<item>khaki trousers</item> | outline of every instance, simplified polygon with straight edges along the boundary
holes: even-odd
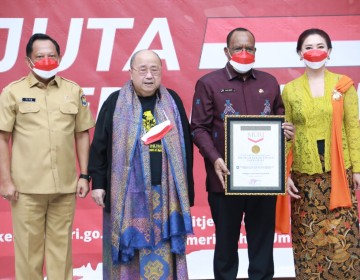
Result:
[[[11,206],[12,210],[12,219],[14,236],[15,256],[15,274],[17,280],[44,280],[43,270],[45,257],[46,271],[48,280],[72,280],[72,227],[75,209],[75,194],[26,194],[20,193],[18,201],[12,202]]]

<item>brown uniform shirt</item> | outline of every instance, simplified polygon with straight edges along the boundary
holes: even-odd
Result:
[[[75,136],[75,132],[80,132],[88,130],[95,124],[82,90],[77,84],[58,76],[46,86],[40,82],[30,72],[28,76],[12,83],[5,88],[0,96],[0,130],[12,132],[12,146],[11,175],[17,190],[21,193],[39,194],[62,193],[71,193],[76,191],[77,180],[76,165]]]

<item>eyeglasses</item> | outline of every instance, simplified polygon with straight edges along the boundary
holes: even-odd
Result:
[[[238,52],[242,52],[240,51],[244,50],[249,53],[254,54],[256,49],[257,48],[249,47],[239,47],[235,48],[227,48],[233,52],[237,53]]]
[[[150,70],[151,75],[154,76],[159,76],[161,72],[161,68],[157,67],[145,68],[145,67],[137,69],[132,67],[130,68],[138,72],[140,76],[146,76]]]

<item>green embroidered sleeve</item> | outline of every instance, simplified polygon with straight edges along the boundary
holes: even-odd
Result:
[[[344,120],[343,139],[343,145],[348,151],[348,160],[350,160],[353,170],[353,172],[360,172],[360,130],[359,121],[358,100],[358,96],[356,91],[353,86],[344,94]]]
[[[331,171],[330,161],[331,134],[332,122],[332,103],[331,105],[332,91],[341,75],[325,71],[325,92],[324,96],[315,98],[312,96],[306,74],[305,74],[285,85],[282,96],[285,107],[286,120],[293,123],[296,129],[295,136],[295,142],[293,146],[293,150],[294,160],[292,169],[303,173],[311,174],[323,172],[320,160],[318,154],[317,141],[321,140],[325,140],[325,171]],[[360,172],[360,134],[358,110],[358,101],[356,89],[352,87],[345,93],[344,104],[344,113],[342,134],[343,141],[344,161],[346,169],[352,166],[354,172]]]

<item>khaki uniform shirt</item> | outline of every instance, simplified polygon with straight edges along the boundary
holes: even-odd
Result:
[[[0,96],[0,130],[12,133],[12,146],[11,175],[17,190],[21,193],[40,194],[63,193],[72,193],[76,191],[77,180],[75,142],[75,132],[81,132],[92,128],[95,124],[82,90],[77,84],[57,76],[47,86],[39,82],[31,72],[28,76],[12,83],[5,88]]]

